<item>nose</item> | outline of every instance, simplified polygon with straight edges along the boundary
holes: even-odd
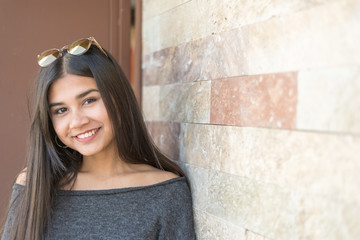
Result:
[[[72,113],[72,117],[69,125],[70,129],[80,128],[81,127],[89,122],[89,118],[83,113],[80,111],[73,111]]]

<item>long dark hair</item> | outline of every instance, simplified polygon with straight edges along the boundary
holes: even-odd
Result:
[[[139,107],[129,82],[115,59],[107,52],[108,56],[104,55],[96,46],[92,46],[84,55],[76,56],[67,53],[47,67],[41,68],[36,82],[33,114],[31,124],[25,187],[18,197],[12,226],[9,233],[10,239],[43,239],[43,235],[51,216],[52,203],[57,190],[62,186],[73,182],[82,163],[82,155],[71,148],[64,149],[59,147],[55,141],[56,134],[52,125],[49,113],[48,96],[48,91],[52,83],[66,74],[72,74],[94,78],[113,126],[119,157],[126,162],[138,164],[143,163],[151,165],[159,169],[170,171],[180,176],[185,176],[181,168],[158,150],[148,133]]]

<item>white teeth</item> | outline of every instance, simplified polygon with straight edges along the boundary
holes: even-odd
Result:
[[[98,129],[97,129],[90,131],[86,133],[78,135],[78,136],[76,137],[81,139],[89,137],[96,133]]]

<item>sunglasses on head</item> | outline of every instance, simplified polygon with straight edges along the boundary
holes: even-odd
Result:
[[[101,52],[108,56],[106,53],[95,39],[94,37],[90,37],[86,38],[82,38],[78,40],[77,40],[71,44],[65,46],[60,49],[53,48],[45,51],[38,55],[38,61],[37,59],[38,64],[42,67],[46,67],[48,66],[57,59],[63,55],[63,51],[65,50],[69,53],[73,55],[81,55],[87,52],[92,44],[93,42],[101,51]]]

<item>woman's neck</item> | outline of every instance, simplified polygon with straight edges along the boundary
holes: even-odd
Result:
[[[82,164],[79,170],[79,173],[83,173],[90,174],[94,176],[110,177],[119,174],[128,172],[131,168],[130,165],[132,164],[127,163],[120,158],[117,154],[113,153],[106,153],[108,154],[104,154],[92,156],[83,156],[83,159]]]

